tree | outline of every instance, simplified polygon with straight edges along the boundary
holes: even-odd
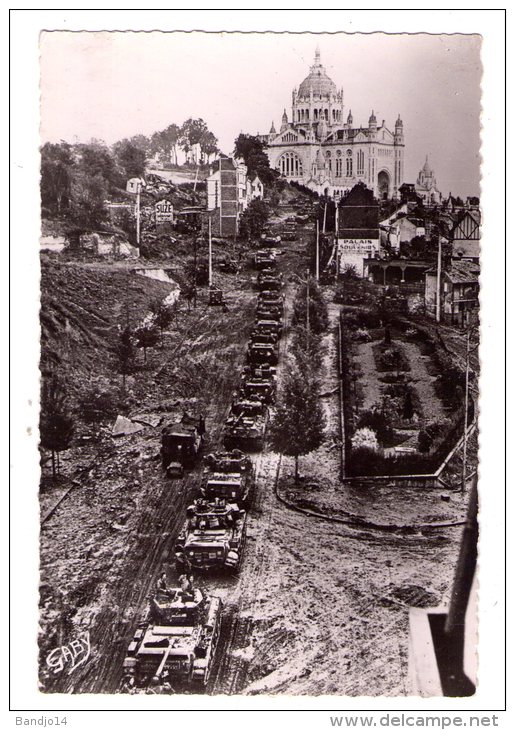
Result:
[[[72,197],[70,203],[70,218],[75,223],[78,228],[83,230],[100,228],[105,222],[108,214],[105,204],[105,200],[107,195],[107,182],[100,172],[90,176],[84,172],[80,172],[74,176],[71,188],[72,192]]]
[[[184,122],[180,129],[180,138],[179,143],[187,155],[191,149],[193,152],[194,162],[197,163],[197,151],[200,145],[202,139],[209,131],[207,126],[203,119],[200,118],[196,119],[190,118]]]
[[[147,363],[147,349],[155,346],[159,341],[159,332],[156,326],[151,324],[145,324],[136,329],[134,334],[136,347],[144,349],[144,362]]]
[[[408,387],[405,392],[403,401],[402,414],[403,419],[407,420],[411,420],[414,415],[414,409],[411,392],[410,388]]]
[[[63,384],[55,375],[45,381],[42,390],[40,425],[40,445],[44,448],[51,450],[52,454],[52,473],[54,480],[59,470],[59,456],[60,452],[69,448],[74,434],[74,421],[68,408],[67,395]]]
[[[203,162],[204,154],[207,158],[207,162],[209,163],[210,157],[218,152],[218,140],[212,132],[208,130],[202,136],[200,141],[201,157],[201,162]]]
[[[251,237],[259,237],[261,234],[269,216],[269,209],[266,203],[262,200],[258,198],[251,201],[246,209],[242,214],[240,220],[240,235],[250,240]]]
[[[126,376],[132,372],[134,361],[134,348],[132,331],[128,325],[119,333],[119,339],[116,345],[115,351],[118,359],[119,367],[122,377],[124,391],[126,386]]]
[[[320,288],[316,283],[314,279],[310,279],[309,286],[309,328],[311,332],[318,334],[322,332],[327,328],[328,322],[328,312],[326,303]],[[306,326],[307,302],[307,288],[305,284],[300,288],[294,302],[293,325],[297,325]]]
[[[124,139],[114,145],[114,153],[118,164],[121,170],[123,176],[126,180],[135,177],[142,177],[145,172],[146,153],[143,148],[135,144],[130,140]]]
[[[277,176],[270,167],[269,160],[265,151],[265,145],[258,137],[241,133],[235,141],[235,147],[234,156],[243,158],[248,170],[249,178],[257,173],[264,185],[272,186]]]
[[[178,125],[173,123],[171,124],[163,130],[155,133],[152,137],[150,143],[150,151],[154,154],[158,154],[163,157],[166,161],[176,165],[177,163],[177,146],[180,136],[180,129]]]
[[[63,211],[64,205],[68,203],[74,164],[71,146],[64,142],[59,144],[46,143],[41,149],[41,204],[59,217]]]
[[[159,328],[161,332],[161,336],[163,336],[164,330],[172,323],[174,315],[174,307],[159,299],[157,299],[150,303],[150,310],[153,315],[153,322],[155,326]]]
[[[307,454],[316,449],[323,443],[325,423],[325,419],[318,397],[318,384],[309,372],[304,374],[297,364],[290,366],[286,373],[276,413],[271,425],[271,437],[274,448],[281,453],[295,458],[295,482],[299,481],[298,461],[299,457]]]

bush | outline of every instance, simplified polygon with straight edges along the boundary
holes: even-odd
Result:
[[[392,422],[394,414],[384,399],[381,405],[376,404],[370,409],[361,413],[357,422],[357,429],[361,429],[366,428],[371,430],[376,434],[379,441],[383,446],[391,441],[394,436],[394,432]]]
[[[365,449],[375,451],[379,451],[379,445],[376,434],[374,431],[369,428],[365,427],[357,430],[352,438],[352,445],[353,449]]]
[[[310,330],[315,333],[318,334],[326,330],[328,323],[328,316],[327,305],[321,291],[320,287],[312,279],[309,286],[309,308]],[[299,291],[294,302],[293,325],[306,326],[306,284]]]
[[[358,342],[368,342],[372,341],[372,337],[367,329],[359,328],[351,335],[351,340]]]
[[[402,371],[406,372],[410,370],[410,365],[403,351],[398,345],[386,347],[381,343],[373,347],[377,372],[394,371]]]

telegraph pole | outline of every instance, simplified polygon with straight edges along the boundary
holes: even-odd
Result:
[[[310,305],[309,290],[310,272],[308,267],[307,271],[306,290],[306,324],[307,336],[309,339],[310,327]]]
[[[319,280],[319,222],[317,218],[316,225],[316,253],[315,272],[315,276],[317,283]],[[325,225],[324,228],[325,230]]]
[[[210,288],[212,285],[212,243],[211,222],[211,218],[209,215],[208,222],[208,231],[209,253],[209,278],[208,282]]]
[[[136,236],[137,246],[139,249],[140,243],[140,199],[141,185],[141,181],[138,181],[137,187],[136,200]]]
[[[442,261],[441,238],[439,234],[438,239],[438,260],[437,265],[436,300],[436,321],[439,325],[441,316],[441,269]]]
[[[323,232],[325,235],[326,229],[326,224],[327,206],[327,201],[324,206],[323,225]]]
[[[461,491],[464,492],[466,483],[466,468],[467,446],[468,413],[469,382],[469,372],[470,364],[469,366],[470,352],[470,329],[467,329],[467,336],[466,359],[465,386],[465,404],[464,423],[463,446],[462,469]]]

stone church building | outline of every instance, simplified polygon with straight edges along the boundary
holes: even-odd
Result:
[[[404,169],[404,133],[402,119],[398,116],[393,133],[387,128],[384,119],[379,126],[373,110],[366,128],[354,127],[352,113],[350,109],[345,120],[343,89],[337,89],[335,84],[328,76],[320,59],[320,52],[317,48],[313,64],[308,75],[292,93],[291,121],[284,110],[280,129],[278,134],[273,123],[268,135],[259,135],[266,144],[271,167],[276,169],[290,181],[296,181],[321,194],[326,194],[338,198],[359,182],[363,182],[380,198],[394,197],[403,181]]]

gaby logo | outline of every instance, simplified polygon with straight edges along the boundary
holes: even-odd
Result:
[[[67,668],[69,675],[78,667],[86,662],[90,655],[90,640],[89,631],[79,633],[79,636],[68,644],[55,649],[47,656],[46,663],[55,675]]]

